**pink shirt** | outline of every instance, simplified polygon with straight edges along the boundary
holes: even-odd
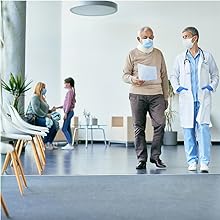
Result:
[[[74,109],[76,100],[75,99],[75,91],[73,89],[69,89],[66,94],[64,102],[63,107],[64,112],[67,113],[73,110]]]

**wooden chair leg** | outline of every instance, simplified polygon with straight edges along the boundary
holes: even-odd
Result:
[[[18,152],[21,140],[17,140],[15,147],[15,150]]]
[[[43,171],[42,166],[40,162],[39,155],[38,155],[36,147],[33,138],[31,142],[31,143],[34,156],[38,171],[38,172],[41,176],[42,172],[42,169]]]
[[[9,212],[7,208],[6,204],[3,198],[2,193],[1,195],[1,205],[4,212],[7,217],[9,218]]]
[[[42,136],[37,135],[36,137],[38,138],[38,142],[39,141],[44,153],[46,159],[45,148],[45,144],[44,144]]]
[[[19,158],[22,150],[23,144],[23,140],[17,140],[15,147],[15,149],[17,153],[18,156],[19,154]],[[11,160],[10,166],[12,166],[12,162]]]
[[[45,161],[46,163],[46,156],[45,149],[46,151],[45,145],[43,141],[43,138],[41,136],[37,136],[38,139],[40,143],[40,145],[42,149],[44,155]]]
[[[46,162],[43,150],[40,143],[38,138],[36,137],[38,136],[34,137],[35,143],[37,147],[39,154],[41,158],[42,164],[45,165],[46,163]]]
[[[44,154],[45,160],[46,158],[45,149],[45,145],[43,141],[42,136],[37,135],[37,138],[39,142],[41,147]]]
[[[21,195],[23,195],[23,189],[19,174],[18,168],[16,160],[15,151],[14,151],[10,153],[12,154],[11,155],[14,172],[17,180],[18,185]]]
[[[11,160],[11,156],[10,153],[7,153],[6,155],[2,169],[2,174],[5,172]]]
[[[21,177],[23,181],[24,186],[27,187],[27,184],[26,179],[24,175],[24,171],[20,158],[18,156],[16,150],[14,153],[16,154],[14,154],[16,159],[20,174],[21,174]]]
[[[22,149],[24,145],[24,140],[21,140],[19,146],[18,147],[17,154],[20,159],[20,154],[21,156]]]

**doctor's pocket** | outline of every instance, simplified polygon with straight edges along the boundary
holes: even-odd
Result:
[[[192,106],[193,102],[193,97],[191,91],[187,90],[188,91],[184,90],[179,94],[179,113],[182,114],[187,115],[191,113],[192,111],[192,107],[189,106]]]
[[[202,63],[201,67],[200,76],[200,86],[203,87],[208,85],[209,83],[210,85],[210,76],[209,69],[209,65],[205,63]]]
[[[201,103],[203,107],[205,110],[206,111],[210,111],[211,109],[211,103],[212,99],[211,101],[212,97],[211,94],[212,92],[206,89],[204,89],[203,92],[203,96],[201,102],[203,103]]]

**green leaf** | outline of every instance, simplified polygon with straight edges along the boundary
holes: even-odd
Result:
[[[11,92],[11,88],[9,87],[5,81],[1,80],[1,82],[2,88],[9,92]]]
[[[33,81],[32,80],[26,83],[26,79],[24,79],[21,73],[20,73],[15,76],[14,77],[13,73],[10,73],[10,77],[9,78],[8,83],[3,80],[1,80],[1,84],[2,88],[11,93],[14,97],[13,105],[14,105],[17,110],[18,110],[20,98],[20,96],[24,95],[25,92],[31,89],[30,85]]]

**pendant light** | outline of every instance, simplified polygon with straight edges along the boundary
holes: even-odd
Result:
[[[71,8],[70,11],[75,14],[85,16],[103,16],[112,14],[116,12],[118,8],[116,3],[111,1],[79,1],[77,5]]]

